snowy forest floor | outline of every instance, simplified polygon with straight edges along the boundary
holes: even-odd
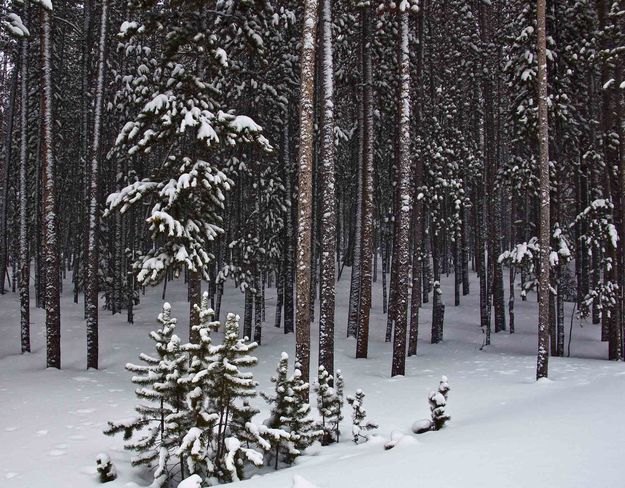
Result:
[[[378,438],[357,447],[350,440],[351,408],[346,404],[340,444],[323,448],[315,446],[291,469],[263,472],[241,485],[262,488],[292,488],[296,474],[320,488],[381,487],[493,488],[518,487],[582,488],[622,486],[622,461],[625,430],[622,405],[625,398],[625,364],[607,362],[607,343],[600,342],[600,326],[573,324],[572,358],[550,358],[550,381],[535,383],[536,300],[516,301],[516,334],[493,333],[493,345],[480,351],[483,335],[479,326],[479,299],[476,276],[472,276],[472,295],[462,298],[461,306],[453,307],[453,275],[442,281],[446,308],[444,343],[429,345],[430,303],[422,310],[418,356],[407,359],[407,376],[390,379],[391,344],[383,342],[386,318],[381,311],[381,282],[374,284],[370,357],[366,360],[354,359],[355,341],[345,338],[349,276],[348,269],[337,287],[336,366],[344,372],[346,395],[362,387],[369,418],[379,423]],[[100,345],[101,371],[86,371],[86,337],[82,304],[73,304],[68,280],[62,300],[62,371],[46,370],[44,318],[41,310],[32,309],[32,354],[20,356],[18,300],[14,293],[0,297],[0,488],[78,488],[99,486],[95,472],[95,455],[107,451],[120,474],[109,488],[147,486],[149,478],[130,466],[121,437],[107,438],[101,432],[107,420],[131,417],[136,401],[125,362],[136,362],[139,352],[150,352],[152,345],[147,333],[156,327],[155,318],[161,307],[161,287],[149,289],[136,310],[135,325],[127,325],[124,316],[101,311]],[[294,352],[294,338],[273,327],[275,288],[267,292],[267,319],[263,331],[263,345],[257,349],[259,363],[254,372],[262,390],[267,391],[281,351]],[[427,396],[445,373],[451,387],[447,408],[452,420],[444,430],[416,436],[410,433],[412,422],[429,416]],[[168,284],[167,300],[172,304],[172,315],[179,318],[178,334],[186,340],[188,313],[185,286],[178,282]],[[243,314],[243,294],[228,284],[221,311]],[[391,437],[402,437],[395,448],[385,452],[382,444]],[[255,401],[264,419],[268,410],[260,397]],[[313,327],[313,365],[316,365],[315,328]]]

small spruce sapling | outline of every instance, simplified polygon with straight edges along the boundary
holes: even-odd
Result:
[[[115,467],[107,454],[102,453],[97,456],[96,461],[96,468],[99,475],[99,479],[101,483],[111,482],[117,478],[117,472]]]
[[[438,391],[432,391],[428,397],[431,413],[431,419],[421,420],[414,423],[412,428],[413,432],[418,434],[434,430],[440,430],[451,417],[445,413],[445,410],[447,398],[450,388],[448,384],[446,376],[442,376],[439,385]]]
[[[249,422],[245,425],[235,421],[243,416],[247,407],[240,405],[244,400],[255,397],[257,384],[251,371],[241,371],[241,369],[256,366],[257,358],[249,355],[257,346],[256,342],[248,343],[243,339],[239,339],[239,315],[228,314],[225,326],[224,343],[211,349],[212,357],[209,367],[210,374],[207,386],[211,411],[220,416],[216,428],[215,464],[217,477],[222,482],[238,481],[242,478],[244,465],[249,462],[258,467],[264,464],[264,455],[253,448],[246,447],[241,441],[253,427]]]
[[[177,451],[177,455],[185,461],[189,473],[197,475],[206,479],[214,475],[215,468],[212,459],[213,455],[215,438],[214,432],[219,416],[209,408],[208,387],[211,382],[211,374],[210,369],[213,357],[213,349],[211,332],[217,329],[219,324],[212,321],[213,312],[208,306],[208,295],[204,294],[200,307],[196,307],[200,319],[198,325],[193,326],[193,331],[196,335],[198,342],[185,344],[184,349],[189,353],[190,361],[187,375],[179,380],[181,384],[186,385],[186,408],[188,413],[187,430]]]
[[[432,418],[432,430],[440,430],[451,417],[445,413],[445,410],[448,393],[450,388],[447,382],[447,376],[442,376],[439,385],[438,391],[430,393],[429,400]]]
[[[318,377],[315,387],[315,391],[317,395],[317,405],[321,420],[320,427],[323,432],[321,441],[324,446],[339,441],[339,429],[342,418],[343,394],[343,379],[340,371],[337,370],[336,384],[333,388],[334,379],[323,366],[319,366]]]
[[[291,441],[297,452],[297,454],[286,453],[285,460],[286,464],[292,464],[297,456],[316,441],[323,437],[323,430],[319,429],[310,414],[311,410],[311,406],[307,401],[309,393],[309,383],[303,380],[301,371],[297,362],[294,371],[289,381],[293,394],[291,401],[289,431],[291,437]]]
[[[125,368],[136,374],[130,380],[139,387],[134,391],[139,399],[149,403],[135,406],[138,416],[128,421],[110,422],[104,432],[107,436],[122,432],[126,443],[124,448],[139,453],[130,459],[133,466],[145,465],[156,466],[153,486],[163,486],[170,478],[170,472],[176,460],[171,460],[171,456],[177,448],[186,430],[184,425],[186,386],[179,381],[186,373],[189,358],[181,346],[179,337],[174,334],[176,319],[171,317],[171,306],[166,302],[158,318],[161,328],[157,331],[151,331],[150,336],[155,342],[156,355],[152,356],[142,353],[139,357],[146,365],[127,364]],[[132,440],[133,434],[140,434],[136,440]],[[184,477],[184,468],[181,462],[182,477]]]
[[[290,429],[293,399],[294,394],[288,374],[288,354],[283,351],[276,370],[276,375],[272,376],[271,381],[275,386],[273,394],[260,393],[264,400],[271,405],[271,410],[269,418],[264,422],[265,426],[277,432],[272,438],[270,441],[272,445],[269,453],[274,462],[274,468],[277,469],[281,455],[285,457],[290,456],[296,457],[299,452],[294,446],[291,440]]]
[[[378,424],[371,421],[366,421],[366,411],[363,407],[365,394],[361,389],[357,389],[354,396],[348,396],[347,399],[348,404],[352,406],[352,429],[353,441],[357,444],[362,441],[366,442],[370,438],[368,433],[378,428]]]

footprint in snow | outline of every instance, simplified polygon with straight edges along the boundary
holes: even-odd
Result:
[[[75,377],[71,378],[75,381],[80,382],[94,382],[97,380],[87,377],[79,376],[80,377]]]
[[[72,413],[80,415],[84,415],[93,413],[97,410],[93,409],[78,409],[78,410],[69,413]]]

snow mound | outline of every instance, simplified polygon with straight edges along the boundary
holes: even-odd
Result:
[[[293,483],[292,488],[318,488],[318,487],[299,475],[294,475],[293,478]]]
[[[178,488],[201,488],[202,480],[202,479],[199,475],[195,474],[194,474],[182,481],[178,484]]]
[[[431,430],[432,426],[432,421],[428,419],[421,419],[423,420],[418,420],[413,423],[412,427],[412,431],[416,434],[420,434]]]

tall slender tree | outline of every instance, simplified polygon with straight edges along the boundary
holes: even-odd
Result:
[[[334,318],[335,312],[336,248],[336,210],[335,177],[334,122],[334,87],[332,25],[332,0],[322,0],[321,17],[321,27],[322,31],[320,37],[321,51],[322,105],[321,148],[319,174],[321,182],[321,197],[320,202],[321,226],[320,230],[321,236],[319,344],[319,365],[324,366],[330,375],[334,375]]]
[[[539,140],[539,203],[540,207],[539,220],[539,239],[540,253],[538,295],[539,302],[538,319],[538,346],[536,379],[548,377],[549,309],[550,285],[550,243],[551,239],[550,220],[550,191],[548,121],[548,96],[547,73],[546,34],[546,0],[537,0],[537,46],[538,68],[538,118]]]
[[[98,341],[98,331],[99,255],[100,205],[99,199],[100,191],[99,187],[101,150],[100,146],[105,74],[108,12],[108,0],[102,0],[102,5],[100,27],[99,48],[96,89],[92,153],[89,177],[88,240],[88,257],[87,261],[85,291],[87,331],[87,367],[97,369],[99,352]]]
[[[314,140],[314,92],[318,5],[318,0],[305,0],[304,6],[300,88],[300,141],[298,159],[298,198],[296,280],[296,359],[300,366],[303,381],[308,381],[310,366],[310,320],[311,260],[312,238],[311,234],[312,220],[313,144]]]

